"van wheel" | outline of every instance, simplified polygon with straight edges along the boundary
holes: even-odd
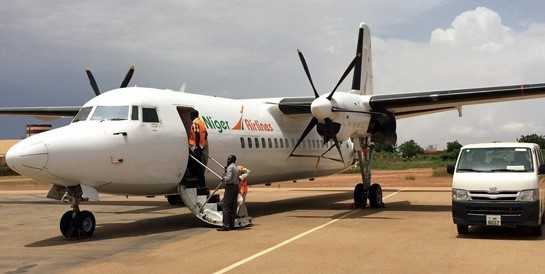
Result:
[[[468,225],[458,224],[457,225],[457,231],[459,235],[464,235],[469,233],[469,227]]]
[[[532,235],[537,236],[541,236],[542,234],[542,226],[540,225],[536,226],[534,226],[529,228],[531,232]]]

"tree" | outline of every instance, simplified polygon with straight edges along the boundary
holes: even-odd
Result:
[[[414,140],[409,140],[398,146],[398,149],[401,154],[403,158],[412,158],[416,156],[424,153],[424,149],[417,144]]]
[[[441,155],[441,159],[445,161],[456,160],[460,150],[462,146],[456,139],[455,141],[449,142],[447,142],[446,151],[444,151]]]
[[[380,143],[376,143],[374,149],[377,152],[389,152],[391,153],[396,151],[396,147],[393,145],[388,145]]]
[[[517,139],[518,142],[535,143],[539,145],[542,149],[545,148],[545,136],[536,134],[535,133],[533,134],[525,135],[521,135],[521,137]]]

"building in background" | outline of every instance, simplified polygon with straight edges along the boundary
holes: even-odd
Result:
[[[6,166],[5,157],[5,155],[9,149],[10,148],[18,142],[20,140],[0,140],[0,166]]]
[[[27,137],[44,132],[49,130],[53,127],[52,126],[51,124],[28,124],[26,127],[26,137]]]

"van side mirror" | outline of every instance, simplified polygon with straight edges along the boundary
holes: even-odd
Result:
[[[543,164],[539,166],[538,170],[538,174],[541,175],[545,175],[545,164]]]
[[[455,165],[453,164],[448,164],[446,168],[447,169],[447,173],[451,175],[453,175],[455,170]]]

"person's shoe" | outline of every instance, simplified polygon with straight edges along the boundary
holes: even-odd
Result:
[[[222,228],[218,228],[217,231],[228,231],[231,229],[227,227],[220,227]]]

